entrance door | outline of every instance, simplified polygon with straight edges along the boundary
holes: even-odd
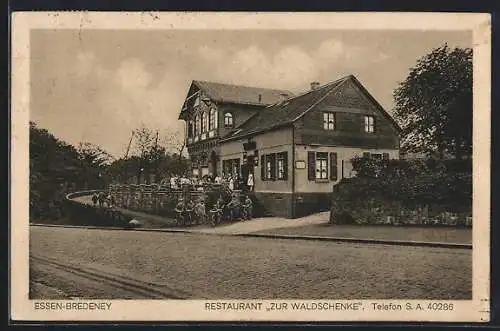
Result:
[[[217,157],[215,151],[212,151],[210,155],[209,166],[209,171],[214,177],[217,173]]]

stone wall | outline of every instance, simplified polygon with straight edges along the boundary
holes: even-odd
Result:
[[[418,226],[425,225],[450,226],[463,226],[468,227],[472,226],[472,213],[469,211],[451,211],[444,206],[434,205],[422,205],[411,208],[395,201],[390,202],[386,201],[374,201],[374,199],[366,199],[366,203],[361,203],[356,206],[341,205],[333,200],[331,208],[330,219],[330,223],[337,224],[358,224],[387,225],[414,225]]]
[[[177,190],[173,190],[166,186],[156,185],[112,185],[110,188],[110,194],[114,197],[116,206],[121,208],[149,213],[169,217],[175,218],[176,215],[174,209],[180,197],[187,201],[191,200],[195,202],[200,199],[204,200],[207,210],[213,205],[218,197],[222,195],[226,200],[230,198],[231,194],[225,191],[221,185],[211,185],[203,191],[194,190],[190,187],[186,185],[183,189]],[[232,195],[240,198],[240,191],[234,191]]]

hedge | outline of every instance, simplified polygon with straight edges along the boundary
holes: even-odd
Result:
[[[342,180],[339,184],[334,186],[331,205],[331,223],[410,223],[449,224],[453,225],[469,223],[472,209],[472,181],[471,162],[461,160],[457,161],[417,160],[408,161],[402,160],[377,160],[366,158],[359,158],[352,161],[356,177]]]

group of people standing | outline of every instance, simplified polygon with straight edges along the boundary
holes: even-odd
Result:
[[[101,191],[102,192],[94,193],[92,196],[92,202],[94,206],[104,207],[106,204],[109,208],[115,205],[115,198],[110,193],[106,194],[105,192]]]
[[[241,176],[236,173],[232,174],[223,174],[222,178],[221,183],[226,184],[229,188],[231,190],[240,190],[249,192],[253,192],[254,186],[254,178],[252,173],[248,174],[247,178],[245,178]]]
[[[236,173],[232,174],[222,174],[222,176],[209,174],[199,178],[195,177],[189,178],[185,175],[179,176],[173,176],[168,179],[161,182],[162,186],[168,184],[172,190],[176,190],[181,189],[186,186],[193,186],[197,190],[203,190],[203,186],[207,184],[217,184],[226,185],[231,191],[238,190],[252,192],[254,188],[254,178],[252,173],[248,174],[247,178],[244,178]]]

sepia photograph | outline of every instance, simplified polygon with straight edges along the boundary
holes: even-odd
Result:
[[[317,20],[317,27],[304,23],[326,14],[306,14],[302,23],[300,14],[241,14],[241,26],[229,19],[232,14],[201,13],[55,13],[26,13],[13,22],[12,201],[20,212],[11,222],[11,292],[19,293],[18,305],[24,319],[96,319],[109,319],[226,320],[489,320],[489,52],[489,16],[471,14],[469,26],[451,14],[428,27],[417,17],[391,14],[409,26],[383,25],[385,20],[367,12],[365,22],[340,13],[335,25],[325,18]],[[181,310],[173,317],[156,303]]]

